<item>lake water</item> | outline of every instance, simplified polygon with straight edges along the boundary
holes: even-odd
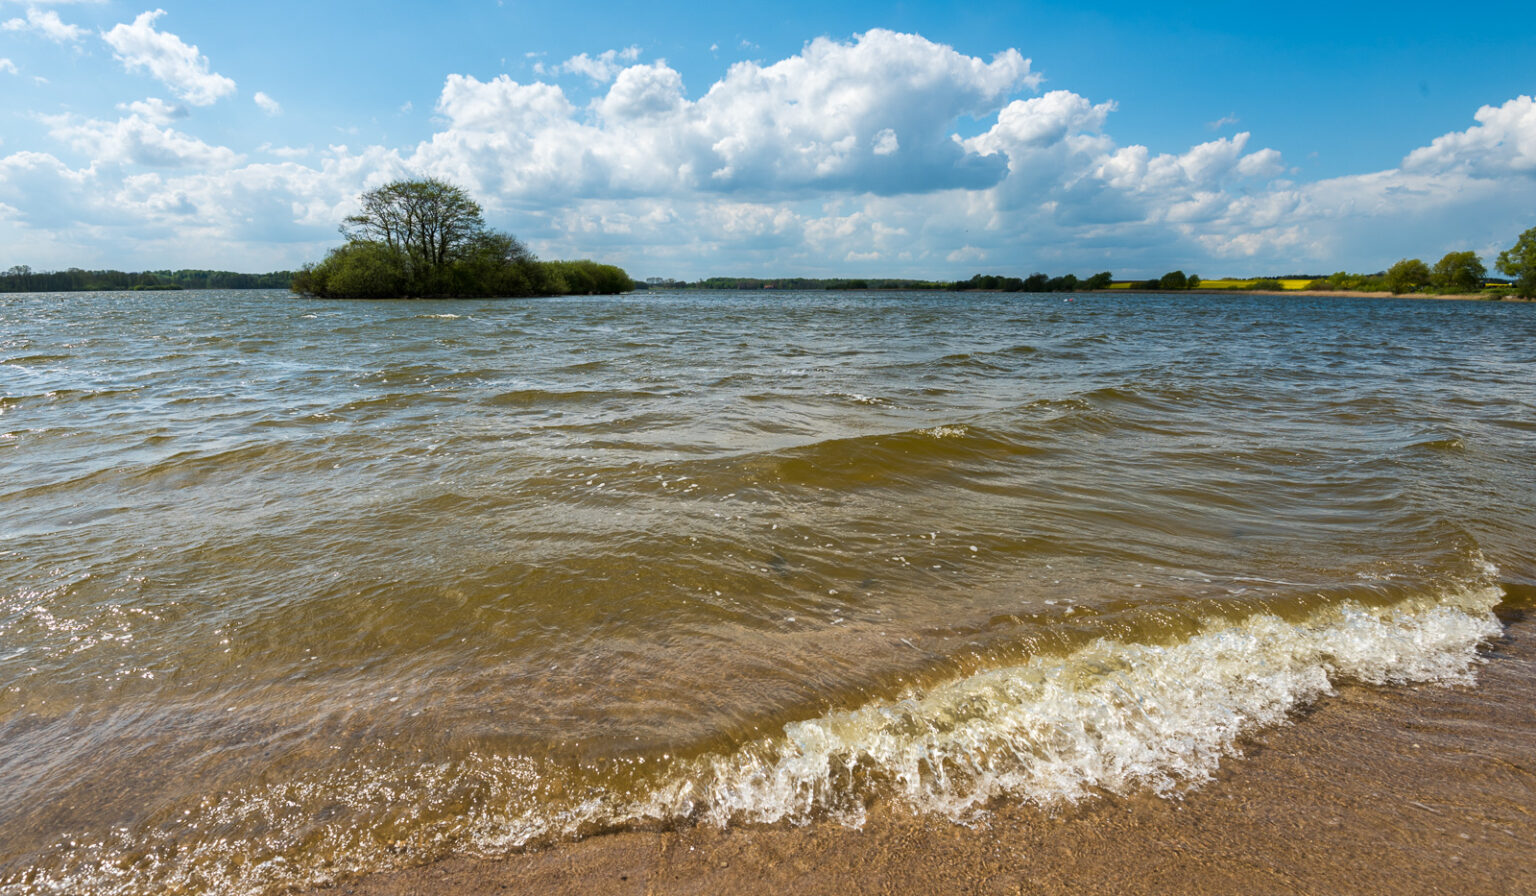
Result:
[[[512,301],[318,302],[271,291],[0,296],[0,893],[262,893],[459,852],[493,854],[626,827],[829,820],[855,824],[874,800],[961,822],[1003,801],[1051,806],[1100,792],[1173,791],[1202,782],[1243,733],[1276,723],[1343,680],[1393,684],[1475,678],[1479,646],[1501,630],[1493,609],[1536,585],[1536,307],[1504,303],[1239,296],[676,293]]]

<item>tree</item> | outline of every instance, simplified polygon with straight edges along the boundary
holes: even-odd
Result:
[[[1437,287],[1459,290],[1463,292],[1472,292],[1480,290],[1487,269],[1474,251],[1448,252],[1441,260],[1434,265],[1431,276],[1431,282]]]
[[[1165,290],[1181,290],[1189,288],[1188,283],[1188,279],[1184,273],[1180,270],[1175,270],[1162,276],[1158,282],[1158,288]]]
[[[1536,226],[1521,234],[1513,247],[1500,253],[1497,260],[1497,268],[1503,273],[1516,279],[1516,290],[1518,295],[1527,298],[1536,298]]]
[[[1051,278],[1047,285],[1047,290],[1051,292],[1069,292],[1074,291],[1078,288],[1079,282],[1078,278],[1072,274],[1068,274],[1058,277]]]
[[[339,230],[350,240],[380,243],[404,258],[409,274],[414,277],[430,278],[452,262],[467,255],[487,232],[480,207],[463,189],[440,180],[430,178],[419,181],[396,181],[362,195],[360,212],[347,217]]]
[[[1428,266],[1420,259],[1403,259],[1392,266],[1386,273],[1385,280],[1388,288],[1394,295],[1417,291],[1430,284],[1430,272]]]
[[[1087,290],[1095,290],[1108,289],[1113,281],[1112,273],[1105,271],[1093,275],[1082,282],[1081,288]]]

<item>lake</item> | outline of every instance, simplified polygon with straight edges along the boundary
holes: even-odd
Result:
[[[1536,308],[1515,303],[1220,295],[682,292],[524,300],[344,302],[257,291],[0,295],[0,893],[262,893],[464,853],[490,856],[626,828],[820,821],[856,825],[878,800],[949,825],[1005,804],[1060,805],[1104,792],[1172,793],[1203,784],[1244,734],[1283,722],[1345,681],[1384,685],[1472,682],[1501,626],[1495,610],[1536,586]]]

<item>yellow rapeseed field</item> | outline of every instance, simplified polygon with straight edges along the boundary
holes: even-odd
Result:
[[[1202,280],[1198,288],[1203,289],[1229,290],[1244,289],[1255,283],[1256,279],[1217,278],[1219,279]],[[1303,290],[1311,281],[1307,279],[1283,279],[1278,281],[1284,290]]]
[[[1217,279],[1201,280],[1197,288],[1203,290],[1243,290],[1255,283],[1258,278],[1241,279],[1231,278],[1215,278]],[[1305,289],[1311,281],[1307,279],[1293,279],[1278,280],[1282,289],[1289,291]],[[1108,289],[1128,290],[1138,288],[1143,281],[1115,281],[1109,284]]]

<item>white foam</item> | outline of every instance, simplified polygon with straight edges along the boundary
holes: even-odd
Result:
[[[510,848],[640,822],[802,822],[824,817],[858,825],[874,798],[893,798],[920,812],[971,820],[995,798],[1047,806],[1077,800],[1100,790],[1167,793],[1207,778],[1245,733],[1284,722],[1293,710],[1328,693],[1342,680],[1384,683],[1471,681],[1479,644],[1501,631],[1492,611],[1501,597],[1497,588],[1485,587],[1379,608],[1345,602],[1316,611],[1298,623],[1265,613],[1212,627],[1186,640],[1157,645],[1099,639],[1066,656],[1044,656],[800,722],[729,753],[662,762],[666,770],[633,791],[590,779],[568,791],[558,770],[518,757],[474,756],[459,762],[388,769],[362,764],[323,779],[264,785],[221,795],[141,839],[125,830],[101,840],[74,839],[59,865],[0,882],[0,892],[128,894],[169,890],[253,894],[330,881],[338,874],[395,867],[455,849],[500,853]],[[320,823],[310,814],[317,805],[346,806],[343,818]],[[231,836],[240,837],[243,860],[232,861]],[[323,867],[312,863],[312,849],[331,856]]]
[[[922,433],[937,439],[964,437],[968,432],[968,428],[963,425],[944,425],[929,429],[921,430]]]
[[[805,821],[824,814],[858,824],[871,796],[894,795],[914,809],[964,820],[998,797],[1045,805],[1076,800],[1098,789],[1121,792],[1145,788],[1161,794],[1208,777],[1242,734],[1284,722],[1291,711],[1331,692],[1336,681],[1353,680],[1375,683],[1470,681],[1480,643],[1502,630],[1492,612],[1501,595],[1489,586],[1441,601],[1417,600],[1382,609],[1347,603],[1321,610],[1297,624],[1266,613],[1210,629],[1186,641],[1161,646],[1101,639],[1066,657],[1040,657],[885,701],[788,725],[779,737],[764,739],[729,755],[704,757],[678,769],[679,774],[629,808],[635,818],[666,819],[697,816],[722,825],[734,821]]]

